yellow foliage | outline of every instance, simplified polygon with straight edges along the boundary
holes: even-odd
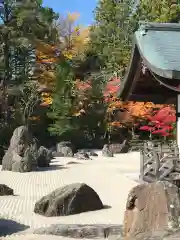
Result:
[[[89,28],[85,28],[76,24],[76,22],[80,16],[79,13],[68,13],[66,18],[64,19],[60,19],[57,25],[58,30],[59,34],[59,38],[61,42],[60,47],[60,49],[64,56],[70,59],[75,58],[73,57],[78,57],[82,58],[84,52],[87,47],[87,44],[89,40]],[[63,31],[63,34],[65,31],[65,34],[61,35]]]
[[[66,58],[71,60],[73,58],[73,54],[69,51],[65,51],[64,53],[63,51],[63,54]]]
[[[42,93],[41,96],[41,106],[47,106],[51,105],[53,100],[51,95],[48,93]]]
[[[72,13],[68,12],[67,17],[69,21],[73,23],[78,20],[78,19],[80,16],[80,14],[76,12],[74,12]]]

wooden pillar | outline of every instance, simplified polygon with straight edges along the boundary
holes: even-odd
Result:
[[[180,151],[180,94],[177,94],[176,110],[176,114],[177,128],[177,144]]]

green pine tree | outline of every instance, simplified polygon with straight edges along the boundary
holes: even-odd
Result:
[[[77,129],[76,128],[74,121],[73,112],[73,105],[75,97],[75,87],[74,89],[75,80],[71,65],[68,61],[64,60],[57,66],[56,71],[56,87],[55,91],[53,95],[53,101],[52,105],[51,110],[48,114],[48,118],[52,119],[52,123],[49,128],[49,132],[53,135],[62,136],[65,134],[68,134]]]
[[[132,0],[115,1],[111,0],[102,0],[104,1],[99,1],[98,5],[95,10],[95,25],[92,27],[90,36],[91,42],[91,46],[92,52],[96,53],[96,54],[100,59],[102,63],[102,67],[114,71],[124,70],[127,65],[129,59],[131,44],[131,39],[134,28],[134,26],[131,20],[131,16],[133,9],[134,5],[134,1]]]
[[[180,20],[180,6],[178,2],[179,1],[159,0],[139,0],[139,2],[136,8],[136,13],[135,11],[134,17],[136,20],[136,21],[155,22],[161,22],[178,23]]]

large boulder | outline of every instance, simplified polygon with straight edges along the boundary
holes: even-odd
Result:
[[[24,172],[28,172],[33,170],[36,169],[36,165],[37,149],[36,143],[26,126],[20,126],[14,130],[12,138],[11,138],[9,147],[4,156],[2,160],[2,170],[13,171]]]
[[[45,148],[46,147],[41,146],[38,150],[37,159],[37,166],[40,167],[49,167],[50,161],[52,160],[53,156],[52,151]]]
[[[98,195],[92,188],[87,185],[83,183],[74,183],[65,186],[54,191],[46,196],[42,197],[38,202],[36,202],[34,210],[35,213],[49,217],[58,216],[65,216],[89,211],[98,210],[103,208],[103,205]]]
[[[178,187],[168,182],[155,182],[157,183],[143,184],[139,185],[133,188],[130,192],[128,196],[124,218],[124,234],[127,239],[132,238],[140,234],[146,236],[153,236],[153,233],[158,233],[175,230],[179,228],[180,222],[180,200],[179,191]],[[139,238],[142,239],[147,239],[145,238]]]
[[[13,189],[12,189],[6,185],[4,184],[0,184],[0,196],[11,195],[13,195],[14,194]]]
[[[57,152],[57,156],[68,157],[73,157],[74,153],[74,147],[71,142],[65,141],[63,142],[61,142],[57,144],[57,150],[56,148]]]

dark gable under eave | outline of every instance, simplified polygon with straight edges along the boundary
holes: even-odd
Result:
[[[141,58],[138,50],[136,45],[134,43],[133,47],[131,57],[130,63],[126,74],[124,79],[121,84],[120,89],[118,94],[122,100],[126,100],[129,94],[131,89],[134,82],[134,78],[138,73],[137,68],[139,71],[139,67],[140,60]]]
[[[143,101],[150,101],[159,103],[163,103],[168,102],[170,98],[173,104],[177,94],[180,90],[179,88],[180,82],[180,24],[171,24],[149,23],[144,23],[137,31],[134,36],[134,42],[131,60],[128,71],[121,86],[119,95],[122,100]],[[142,69],[142,61],[148,69],[148,78],[146,74],[143,76],[141,69]],[[170,35],[172,37],[167,37]]]

